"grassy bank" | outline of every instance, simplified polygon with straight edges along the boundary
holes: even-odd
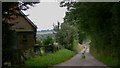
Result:
[[[76,54],[72,51],[66,49],[62,49],[54,53],[49,53],[46,55],[42,56],[38,56],[34,58],[32,58],[26,61],[25,64],[27,66],[47,66],[45,67],[49,66],[56,65],[54,64],[60,63],[71,58],[71,57],[75,55]]]
[[[80,44],[79,44],[75,46],[74,47],[74,51],[77,53],[81,52],[83,49],[85,47]]]
[[[114,67],[114,66],[118,66],[118,60],[117,57],[114,56],[111,56],[110,54],[108,55],[106,54],[106,55],[104,54],[105,53],[105,50],[104,53],[103,52],[98,52],[96,49],[91,47],[90,51],[91,50],[91,52],[94,57],[100,61],[108,66],[107,66]],[[112,54],[112,53],[111,54]]]

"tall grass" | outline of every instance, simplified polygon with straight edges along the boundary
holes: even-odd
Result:
[[[78,53],[83,50],[84,46],[82,46],[84,44],[80,45],[82,44],[79,44],[78,40],[74,40],[73,43],[73,52],[74,50],[77,54]]]
[[[54,53],[49,53],[46,55],[42,56],[38,56],[34,58],[32,58],[30,59],[25,62],[25,66],[44,66],[42,67],[47,66],[45,67],[49,66],[56,65],[54,64],[60,63],[71,58],[74,54],[75,55],[76,54],[72,51],[66,49],[62,49]]]
[[[104,50],[104,53],[101,51],[102,52],[98,52],[95,48],[91,47],[90,52],[91,50],[92,55],[97,59],[102,62],[108,66],[111,66],[111,68],[115,67],[113,66],[118,66],[118,59],[117,58],[110,55],[107,55],[103,54],[106,52]],[[112,53],[111,52],[111,54],[112,54]]]

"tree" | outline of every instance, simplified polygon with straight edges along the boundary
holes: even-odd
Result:
[[[74,26],[70,25],[67,23],[62,23],[61,25],[61,29],[59,29],[58,33],[57,31],[56,39],[58,40],[59,44],[68,49],[73,50],[73,41],[76,39],[78,39],[78,35],[77,31],[78,31]]]
[[[120,50],[117,48],[120,48],[119,44],[120,44],[118,41],[119,39],[119,34],[120,32],[118,32],[119,30],[120,23],[119,25],[120,18],[119,20],[120,9],[118,9],[120,6],[120,4],[118,3],[86,3],[76,2],[71,5],[73,6],[68,5],[64,5],[64,6],[68,6],[70,8],[66,14],[65,19],[64,17],[64,22],[67,22],[72,25],[76,26],[79,30],[79,32],[84,34],[91,39],[91,53],[95,56],[101,60],[105,63],[109,65],[119,65],[118,63],[120,62],[118,50]],[[109,58],[111,58],[115,60],[115,63],[108,63],[114,61]],[[104,57],[105,59],[103,59],[99,57]],[[79,37],[80,37],[80,35],[79,33]],[[106,61],[104,61],[104,60],[106,60]],[[109,61],[107,62],[106,62],[107,61]]]
[[[57,25],[53,25],[53,30],[54,30],[53,34],[55,35],[56,41],[57,42],[58,42],[58,38],[57,40],[58,36],[58,33],[60,29],[60,22],[57,22]]]

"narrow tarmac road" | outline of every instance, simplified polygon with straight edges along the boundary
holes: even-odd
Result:
[[[81,52],[77,54],[73,57],[71,59],[59,64],[55,65],[56,66],[107,66],[105,65],[93,57],[89,52],[89,48],[84,48]],[[83,58],[83,54],[81,53],[86,52],[84,53],[85,57],[86,58]]]

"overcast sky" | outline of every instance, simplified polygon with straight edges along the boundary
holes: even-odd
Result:
[[[30,15],[28,16],[31,20],[31,22],[32,20],[34,24],[37,25],[38,29],[37,30],[49,29],[53,29],[53,23],[56,24],[57,24],[57,22],[58,20],[61,24],[63,21],[63,19],[65,15],[66,10],[65,6],[63,9],[63,7],[59,7],[59,3],[57,2],[42,2],[38,4],[34,7],[32,7],[23,13],[28,14]]]

